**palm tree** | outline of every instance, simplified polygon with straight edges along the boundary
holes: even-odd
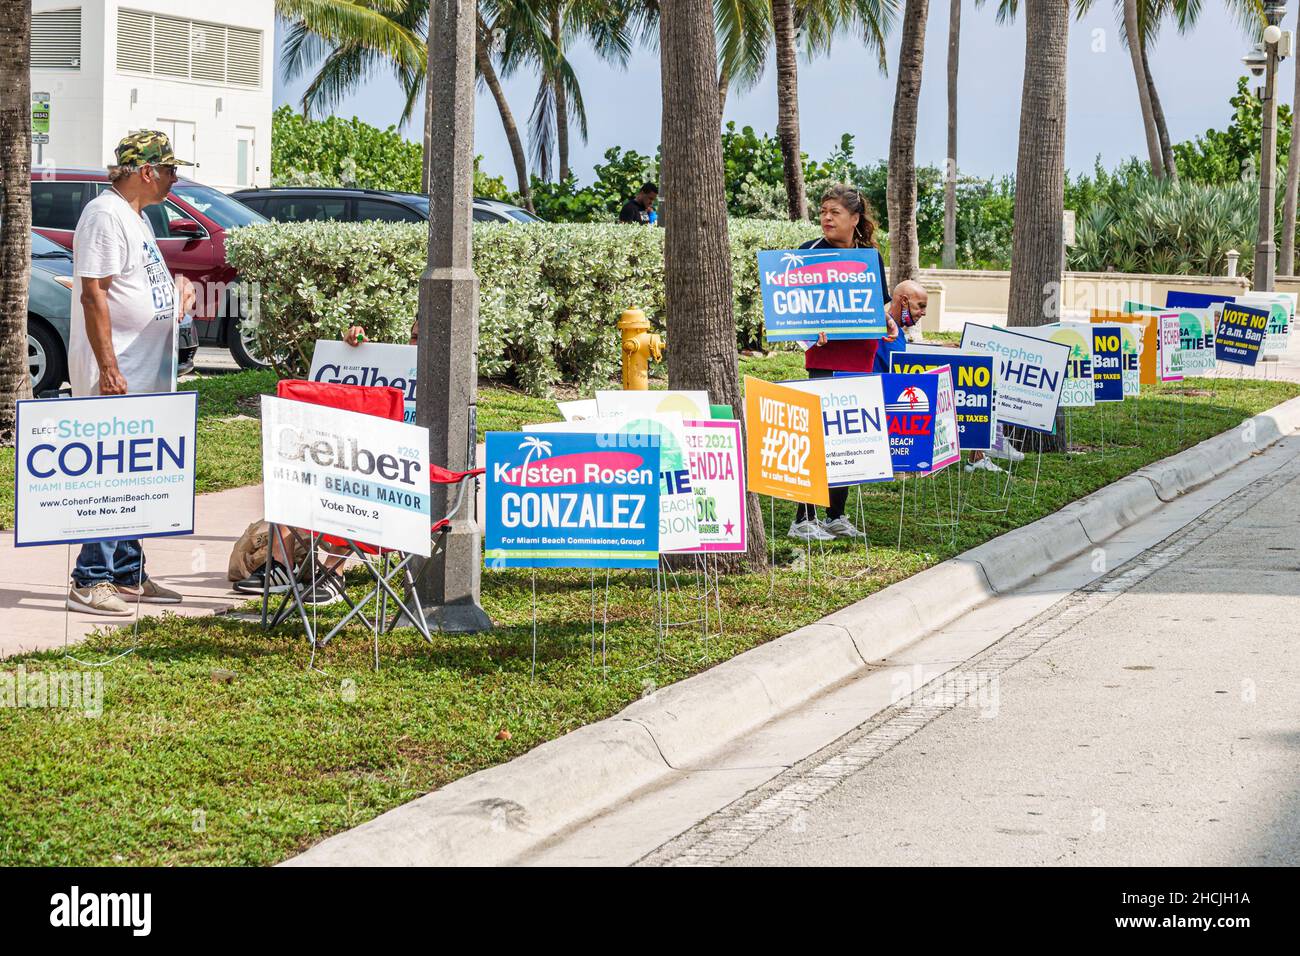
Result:
[[[1066,112],[1066,81],[1070,0],[1024,0],[1026,17],[1025,64],[1022,91],[1014,211],[1008,323],[1009,327],[1040,326],[1059,316],[1064,189],[1064,151]],[[1059,427],[1052,441],[1059,441],[1065,430]]]
[[[0,0],[0,164],[3,168],[3,205],[0,209],[0,444],[12,444],[15,436],[16,400],[31,397],[31,382],[27,358],[28,273],[30,268],[31,184],[31,139],[30,54],[31,4],[26,0]]]
[[[944,221],[942,265],[946,270],[956,268],[956,217],[958,72],[960,37],[961,0],[950,0],[947,75],[947,153],[945,167]]]
[[[928,13],[928,0],[905,0],[888,161],[887,208],[890,245],[890,287],[906,279],[914,278],[919,268],[919,246],[916,220],[917,186],[915,166],[915,144],[919,98],[922,76],[925,25]]]
[[[782,152],[788,215],[791,220],[802,221],[807,219],[807,207],[799,135],[797,72],[797,54],[795,41],[794,0],[771,0],[771,5],[777,76],[778,115],[777,124],[778,138]]]
[[[669,340],[685,344],[668,352],[669,388],[707,390],[715,402],[739,406],[740,394],[737,345],[733,311],[733,284],[720,129],[720,105],[717,93],[718,59],[712,0],[661,0],[662,15],[658,17],[662,89],[661,176],[664,192],[671,197],[671,209],[665,219],[664,264],[666,326]],[[748,495],[749,550],[744,562],[754,569],[763,566],[765,546],[761,513],[756,496]],[[728,570],[740,570],[741,559],[723,559]]]

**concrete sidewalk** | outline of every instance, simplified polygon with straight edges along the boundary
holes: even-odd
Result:
[[[232,547],[247,525],[262,515],[262,487],[258,485],[197,496],[194,535],[145,539],[146,568],[149,575],[184,594],[182,605],[165,607],[142,605],[142,614],[157,615],[165,612],[194,616],[226,610],[245,599],[231,590],[225,572]],[[27,651],[60,647],[81,640],[95,628],[133,622],[133,618],[103,617],[64,610],[69,571],[80,546],[14,547],[12,529],[0,537],[0,658]]]

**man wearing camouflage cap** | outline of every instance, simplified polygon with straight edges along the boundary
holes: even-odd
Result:
[[[178,160],[165,133],[141,130],[122,139],[116,150],[116,162],[109,167],[111,186],[84,207],[73,238],[74,285],[68,355],[70,380],[74,397],[174,391],[175,329],[182,314],[193,307],[196,292],[185,277],[173,277],[166,266],[143,208],[163,201],[177,179],[177,166],[194,164]],[[115,617],[131,613],[127,602],[177,604],[182,596],[148,578],[139,539],[85,543],[73,571],[67,606],[73,610]]]

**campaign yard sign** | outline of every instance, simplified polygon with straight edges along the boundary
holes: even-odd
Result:
[[[1042,432],[1051,432],[1064,385],[1071,349],[1067,345],[1006,329],[965,323],[961,345],[962,351],[977,351],[992,354],[999,362],[996,383],[996,412],[998,421]]]
[[[367,544],[429,557],[431,552],[428,447],[428,429],[365,414],[263,395],[261,400],[263,461],[264,517],[270,522],[324,532]]]
[[[1158,339],[1158,372],[1161,382],[1181,381],[1183,377],[1183,365],[1180,347],[1181,332],[1178,313],[1163,313],[1156,317],[1156,323]]]
[[[967,451],[988,451],[992,446],[996,424],[994,401],[995,368],[993,355],[964,353],[950,347],[909,344],[906,350],[891,353],[891,372],[906,373],[932,371],[942,365],[948,365],[952,371],[956,405],[956,419],[960,449]]]
[[[663,413],[670,414],[680,414],[684,420],[706,420],[713,417],[708,392],[701,390],[655,390],[600,390],[596,392],[596,403],[599,417],[605,418],[624,417],[645,417]]]
[[[741,451],[741,429],[737,420],[684,421],[691,482],[696,505],[700,544],[698,550],[704,552],[744,552],[747,545],[744,467]]]
[[[880,376],[884,394],[894,472],[931,473],[957,460],[955,408],[950,377],[946,366],[934,372],[916,373],[886,373]]]
[[[1182,371],[1184,375],[1196,375],[1211,372],[1215,369],[1215,356],[1214,343],[1216,316],[1222,304],[1209,307],[1180,309],[1177,313],[1179,325],[1179,351],[1181,355]]]
[[[1064,408],[1092,407],[1095,402],[1095,390],[1092,365],[1092,337],[1087,324],[1060,322],[1027,329],[1026,334],[1066,345],[1069,349],[1065,379],[1062,389],[1060,406]]]
[[[1255,365],[1263,348],[1269,321],[1269,310],[1239,304],[1235,302],[1224,306],[1216,331],[1215,348],[1217,361],[1249,366]]]
[[[354,346],[338,340],[318,340],[315,346],[309,375],[310,381],[368,386],[386,386],[398,388],[404,395],[404,422],[413,425],[416,421],[416,381],[417,347],[408,344],[366,343]]]
[[[1093,309],[1090,319],[1092,324],[1118,322],[1131,324],[1137,338],[1138,360],[1138,385],[1153,385],[1159,382],[1158,313],[1109,312]]]
[[[883,262],[876,249],[845,249],[825,247],[793,250],[762,251],[757,254],[765,323],[765,336],[770,341],[815,341],[823,331],[829,340],[879,338],[887,334],[887,318],[882,284]]]
[[[1296,293],[1274,292],[1251,292],[1237,296],[1235,300],[1238,304],[1269,310],[1269,323],[1263,349],[1263,355],[1280,354],[1286,352],[1289,346],[1290,329],[1294,320],[1297,298]]]
[[[583,432],[541,434],[537,433],[489,432],[486,437],[486,518],[484,561],[488,568],[653,568],[658,566],[660,462],[656,435],[631,436]]]
[[[744,382],[746,435],[747,479],[750,492],[808,504],[828,505],[829,501],[821,404],[818,396],[785,386],[746,376]]]
[[[843,487],[869,482],[893,480],[893,471],[881,379],[874,375],[850,376],[790,381],[782,384],[817,396],[821,404],[825,450],[827,482],[830,487]]]
[[[1119,327],[1121,337],[1123,390],[1125,398],[1139,396],[1141,389],[1141,378],[1139,356],[1141,344],[1140,328],[1132,323],[1113,323]]]
[[[30,400],[16,402],[15,459],[15,543],[16,547],[189,534],[193,532],[196,428],[196,392]]]
[[[646,441],[646,436],[653,436],[658,443],[661,480],[659,500],[659,550],[663,552],[697,551],[701,541],[698,529],[697,510],[687,454],[687,434],[682,416],[678,412],[649,414],[637,414],[620,417],[601,417],[579,421],[524,426],[525,433],[546,432],[608,434],[616,437],[630,447],[636,447]]]
[[[1093,371],[1096,403],[1122,402],[1124,398],[1124,354],[1121,324],[1116,323],[1106,324],[1095,324],[1091,326],[1093,359]],[[1136,361],[1136,349],[1134,349],[1134,358]]]

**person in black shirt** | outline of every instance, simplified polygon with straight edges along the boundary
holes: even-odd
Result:
[[[648,182],[643,184],[637,194],[625,203],[619,215],[619,222],[644,225],[652,224],[652,212],[657,201],[658,189],[656,184]]]

